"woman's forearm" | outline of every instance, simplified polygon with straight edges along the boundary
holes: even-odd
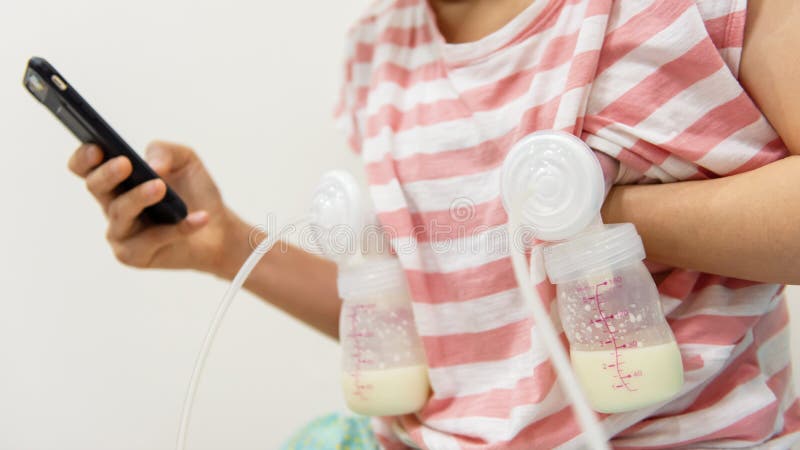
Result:
[[[753,171],[720,179],[653,185],[618,186],[611,190],[602,211],[605,223],[633,222],[642,237],[649,260],[673,266],[755,281],[794,284],[800,284],[800,156],[791,156]]]
[[[336,281],[337,267],[334,263],[290,245],[283,245],[279,243],[268,253],[261,260],[245,283],[244,287],[269,303],[328,336],[338,339],[338,322],[341,303],[338,297]],[[251,227],[243,222],[236,222],[230,232],[224,261],[220,261],[216,275],[226,279],[232,279],[253,248],[250,242]]]

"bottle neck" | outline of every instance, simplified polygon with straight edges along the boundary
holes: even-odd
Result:
[[[591,222],[581,234],[602,231],[605,229],[605,225],[600,214],[598,213],[594,220]]]

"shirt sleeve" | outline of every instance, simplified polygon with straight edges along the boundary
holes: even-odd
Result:
[[[744,37],[748,0],[696,0],[697,6],[711,40],[716,47],[720,55],[734,75],[738,78]]]
[[[355,28],[348,34],[344,57],[344,62],[341,77],[341,87],[334,111],[334,118],[338,128],[342,130],[349,147],[356,153],[360,153],[362,136],[358,118],[366,102],[366,94],[368,90],[368,80],[360,79],[357,74],[364,71],[365,67],[368,67],[370,62],[364,48],[367,45],[359,41],[358,34]]]
[[[736,0],[676,0],[669,9],[643,14],[631,14],[636,2],[614,2],[617,14],[613,16],[601,51],[599,67],[588,103],[582,136],[589,146],[621,161],[617,184],[705,179],[736,174],[762,166],[786,156],[785,146],[737,79],[747,2]]]

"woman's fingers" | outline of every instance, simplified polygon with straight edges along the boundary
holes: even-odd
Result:
[[[68,162],[68,167],[72,172],[81,177],[85,177],[98,165],[102,162],[103,156],[102,150],[97,146],[93,144],[84,144],[79,147],[71,156]]]
[[[137,225],[139,225],[137,218],[146,207],[156,204],[162,199],[166,193],[166,184],[160,179],[154,179],[141,184],[119,196],[115,198],[109,203],[107,212],[109,220],[109,225],[107,237],[110,241],[115,241],[124,239],[136,232]]]
[[[108,205],[114,196],[113,192],[116,187],[132,173],[132,165],[128,159],[123,156],[119,156],[108,161],[90,172],[86,177],[86,184],[87,188],[95,197],[100,203],[104,210],[107,211]]]
[[[112,241],[112,248],[117,259],[124,264],[136,267],[153,267],[155,258],[163,248],[179,238],[190,234],[204,227],[210,221],[207,211],[195,211],[188,215],[183,221],[176,225],[162,225],[149,227],[124,240],[118,241]]]

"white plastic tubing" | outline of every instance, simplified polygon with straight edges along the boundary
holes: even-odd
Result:
[[[511,252],[513,269],[520,290],[526,303],[531,309],[536,329],[548,352],[557,374],[559,383],[564,390],[568,397],[586,441],[586,448],[597,450],[609,450],[608,441],[602,428],[594,412],[591,408],[582,390],[557,333],[530,276],[526,262],[524,246],[512,241]],[[515,211],[509,211],[509,231],[511,237],[521,236],[522,227],[519,217],[519,207]]]
[[[595,450],[605,450],[609,448],[605,434],[601,426],[583,393],[548,313],[545,309],[529,274],[523,246],[512,245],[511,255],[514,273],[524,299],[531,308],[537,331],[549,354],[561,385],[570,400],[586,440],[586,447]],[[270,251],[280,238],[280,233],[272,233],[255,248],[236,275],[222,298],[208,329],[195,362],[183,406],[176,446],[176,450],[186,450],[186,438],[198,385],[203,373],[205,363],[219,328],[233,300],[254,268],[265,254]],[[509,211],[509,228],[510,236],[518,236],[522,228],[519,214],[520,208],[512,208],[516,211]],[[292,222],[294,226],[305,222],[313,218],[309,216]]]
[[[269,233],[266,238],[255,248],[234,278],[221,300],[207,332],[195,362],[183,406],[177,440],[176,450],[186,450],[186,438],[198,385],[203,373],[205,363],[219,328],[233,300],[252,271],[265,254],[269,252],[280,239],[281,235],[276,229],[276,233]],[[307,216],[291,223],[291,225],[298,225],[308,220]]]

